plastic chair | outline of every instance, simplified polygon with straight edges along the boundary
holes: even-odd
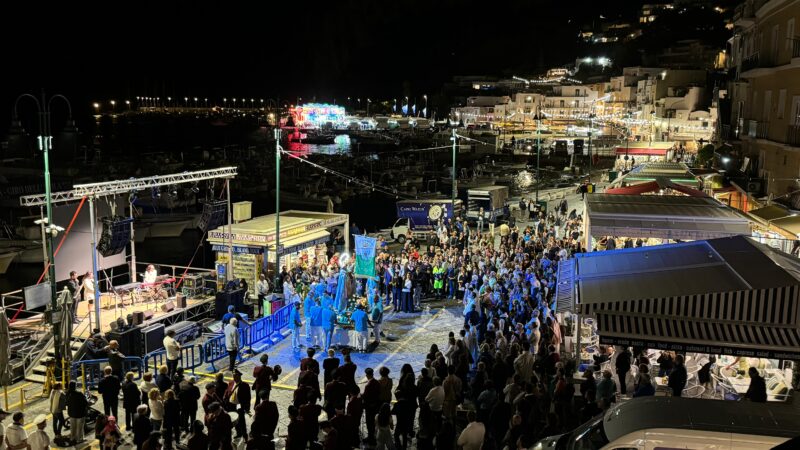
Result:
[[[683,396],[690,398],[701,398],[707,389],[703,385],[695,385],[687,388],[683,390]]]

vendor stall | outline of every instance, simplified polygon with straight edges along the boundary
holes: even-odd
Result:
[[[792,385],[795,363],[800,357],[800,260],[743,236],[610,252],[583,253],[562,264],[572,264],[572,284],[557,287],[558,308],[575,311],[584,325],[589,318],[596,327],[600,344],[649,349],[655,359],[659,352],[670,351],[693,355],[694,361],[686,367],[695,373],[714,355],[718,360],[713,375],[732,397],[738,395],[748,371],[739,369],[740,364],[756,367],[767,380],[770,399],[785,399]],[[589,346],[579,340],[578,346],[585,355]],[[723,355],[738,358],[735,364],[727,363]]]
[[[610,236],[615,237],[616,248],[622,248],[625,240],[649,240],[653,244],[671,243],[670,241],[688,241],[750,234],[750,222],[744,215],[710,198],[680,195],[676,196],[661,195],[652,196],[592,194],[586,196],[585,202],[584,227],[585,245],[587,249],[592,249],[601,240]]]
[[[626,172],[618,172],[621,174],[614,180],[612,180],[608,187],[610,189],[621,187],[653,182],[659,180],[663,183],[671,183],[686,186],[697,189],[702,189],[702,181],[692,173],[686,164],[673,162],[665,162],[649,162],[643,163]]]
[[[751,210],[748,214],[753,220],[752,225],[752,236],[760,242],[788,253],[797,254],[798,237],[800,237],[800,217],[781,206],[773,204],[755,210]]]
[[[345,248],[349,244],[348,240],[349,218],[347,214],[338,214],[291,210],[281,213],[280,263],[276,267],[275,229],[275,215],[262,216],[246,220],[209,231],[207,239],[216,253],[218,266],[227,263],[229,241],[233,242],[232,278],[245,279],[249,285],[250,292],[254,295],[259,274],[263,272],[273,273],[283,266],[291,267],[299,261],[311,261],[315,258],[325,258],[331,229],[344,225]]]

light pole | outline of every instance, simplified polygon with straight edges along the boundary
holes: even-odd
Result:
[[[68,124],[72,124],[72,114],[71,105],[68,99],[62,95],[57,94],[47,98],[43,91],[41,97],[41,101],[35,96],[31,94],[22,94],[15,100],[13,113],[14,121],[19,123],[17,105],[22,98],[30,98],[35,102],[39,118],[38,128],[39,134],[37,139],[39,149],[42,153],[44,162],[44,175],[47,219],[47,232],[43,239],[47,241],[47,265],[51,299],[50,308],[53,317],[57,317],[59,310],[57,291],[53,240],[58,228],[53,224],[51,182],[50,183],[49,151],[52,147],[51,124],[51,108],[53,100],[60,99],[66,104],[68,111]],[[56,321],[51,319],[52,333],[54,337],[54,354],[56,362],[62,362],[63,368],[63,358],[71,359],[72,355],[62,355],[62,341],[68,338],[62,335],[61,327]],[[71,314],[66,314],[66,310],[61,309],[60,320],[72,320]]]
[[[132,109],[131,108],[131,104],[130,100],[125,100],[125,103],[128,110]]]
[[[114,113],[115,109],[116,102],[115,100],[111,100],[110,103],[112,107],[112,114]]]
[[[538,205],[539,197],[539,187],[541,182],[540,175],[540,164],[541,144],[540,133],[541,115],[541,111],[537,109],[537,112],[533,118],[536,122],[537,140],[536,176],[535,200]]]
[[[427,119],[427,114],[428,98],[427,94],[424,94],[423,97],[425,104],[423,111],[424,111],[423,117],[426,117]]]
[[[589,116],[590,121],[589,138],[588,149],[589,163],[588,172],[589,178],[589,182],[591,185],[591,180],[592,162],[593,164],[592,157],[592,149],[593,121],[596,116],[594,113],[590,113]]]
[[[281,148],[280,143],[281,135],[281,131],[280,127],[276,125],[274,132],[274,136],[276,144],[275,152],[276,174],[276,188],[275,201],[276,209],[275,232],[275,253],[276,257],[275,266],[275,281],[274,286],[275,292],[278,292],[279,288],[282,284],[280,277],[281,270],[280,263],[280,258],[282,250],[280,246],[280,166]]]
[[[452,130],[452,138],[451,136],[452,144],[452,180],[451,178],[452,186],[452,190],[451,199],[452,203],[453,213],[455,213],[455,203],[457,195],[456,165],[457,145],[457,136],[455,126]]]

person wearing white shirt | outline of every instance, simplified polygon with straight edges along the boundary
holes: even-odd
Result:
[[[430,411],[434,413],[436,417],[441,418],[442,409],[445,398],[445,392],[442,384],[442,380],[438,377],[434,377],[434,387],[430,389],[424,400],[428,403]]]
[[[144,273],[144,275],[143,280],[145,284],[153,284],[156,282],[158,274],[154,266],[152,265],[148,265]]]
[[[225,341],[226,349],[229,355],[229,371],[233,371],[235,367],[237,357],[239,348],[239,337],[238,322],[236,318],[232,318],[224,329]]]
[[[39,415],[35,418],[34,422],[37,428],[31,434],[27,440],[31,450],[48,450],[50,447],[50,439],[46,432],[44,431],[46,427],[46,416],[42,415]]]
[[[175,330],[168,330],[163,340],[163,344],[166,352],[168,375],[171,379],[177,370],[180,359],[181,345],[175,339]]]
[[[92,272],[87,272],[84,276],[82,281],[82,285],[84,296],[84,301],[94,302],[95,296],[95,284]]]
[[[483,444],[486,430],[484,425],[476,420],[476,415],[474,411],[469,411],[467,415],[469,423],[459,436],[457,443],[460,448],[464,450],[480,450]]]
[[[260,276],[256,286],[257,290],[258,304],[257,308],[263,308],[263,303],[265,299],[269,294],[269,290],[270,288],[269,283],[266,279],[265,275],[262,273]]]
[[[28,435],[24,428],[24,413],[18,412],[13,415],[13,422],[6,431],[5,436],[5,442],[7,450],[19,450],[28,448],[28,441],[27,443]]]

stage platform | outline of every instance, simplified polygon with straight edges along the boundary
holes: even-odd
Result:
[[[153,313],[152,317],[142,322],[143,327],[158,323],[162,323],[167,327],[175,323],[183,321],[190,321],[213,316],[215,308],[215,296],[203,296],[194,298],[187,298],[185,308],[176,307],[168,312],[163,306],[167,304],[168,300],[153,301],[122,305],[117,302],[117,306],[109,306],[115,302],[102,298],[101,303],[101,321],[103,334],[111,331],[110,323],[116,321],[119,317],[126,321],[128,315],[138,311],[144,312],[149,311]],[[94,305],[81,301],[78,305],[78,317],[85,317],[90,310],[94,329]],[[91,330],[86,326],[75,326],[74,331],[74,336],[80,338],[88,338]],[[174,298],[171,304],[176,305]]]

